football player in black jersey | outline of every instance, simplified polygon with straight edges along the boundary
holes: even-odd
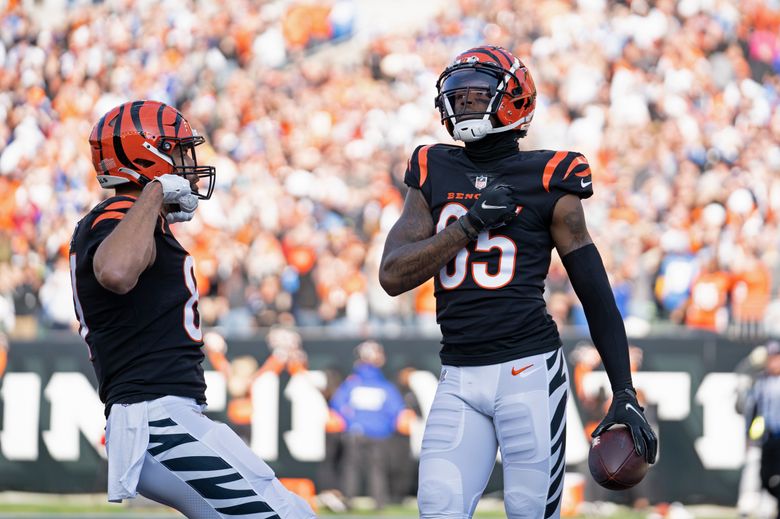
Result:
[[[77,225],[71,242],[70,259],[75,309],[98,381],[100,399],[105,403],[108,462],[108,499],[115,502],[139,494],[173,507],[191,518],[254,517],[273,518],[307,518],[315,516],[305,501],[284,489],[270,468],[249,449],[231,429],[204,416],[206,386],[201,363],[204,357],[193,260],[172,234],[171,223],[191,220],[200,199],[209,199],[214,188],[215,168],[198,164],[194,148],[204,142],[178,110],[157,101],[133,101],[115,107],[98,120],[90,136],[92,158],[101,186],[116,189],[116,194],[94,207]]]
[[[449,133],[466,147],[442,144],[417,147],[409,161],[404,182],[409,186],[402,214],[387,237],[379,275],[382,286],[391,295],[401,294],[434,277],[438,321],[443,335],[441,357],[443,366],[439,386],[427,422],[421,451],[418,499],[421,517],[471,517],[492,470],[498,447],[503,460],[505,509],[509,518],[559,518],[563,482],[567,370],[556,325],[547,313],[543,293],[553,246],[557,249],[585,311],[592,337],[602,358],[614,395],[610,411],[593,435],[617,423],[631,428],[636,451],[654,463],[657,441],[636,400],[630,373],[626,334],[601,259],[587,231],[581,199],[592,196],[592,175],[586,157],[571,151],[519,151],[517,140],[525,135],[534,115],[536,91],[531,75],[522,62],[502,47],[482,46],[461,53],[438,78],[435,104]]]

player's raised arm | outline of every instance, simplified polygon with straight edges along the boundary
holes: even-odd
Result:
[[[428,205],[420,189],[410,188],[407,193],[402,213],[398,220],[388,234],[379,271],[379,280],[381,285],[388,294],[395,296],[418,286],[430,278],[458,253],[470,240],[466,232],[461,225],[450,225],[441,232],[435,233],[434,225]]]
[[[593,341],[600,355],[611,384],[614,396],[607,416],[592,434],[596,436],[614,424],[625,424],[630,428],[637,453],[645,456],[649,463],[654,463],[657,447],[657,438],[643,415],[643,410],[637,402],[631,378],[628,350],[628,343],[624,325],[613,295],[602,260],[588,232],[581,201],[576,195],[566,194],[559,199],[554,209],[551,230],[552,237],[574,289],[583,306]]]
[[[197,197],[192,193],[190,181],[178,175],[166,174],[156,178],[144,188],[131,208],[96,250],[93,262],[93,268],[97,280],[106,289],[119,294],[126,294],[137,284],[139,276],[155,261],[156,251],[154,232],[162,211],[169,204],[188,205],[194,210],[197,205]],[[168,215],[169,222],[192,218],[192,211],[172,213],[176,215],[188,215],[174,220]],[[138,191],[132,191],[133,195],[138,195]]]
[[[95,252],[93,267],[96,279],[106,289],[119,294],[125,294],[135,286],[141,273],[154,262],[156,255],[154,236],[154,229],[158,222],[163,199],[163,191],[160,183],[154,182],[146,187],[125,216],[102,242]]]

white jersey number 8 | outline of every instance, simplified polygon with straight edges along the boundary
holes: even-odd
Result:
[[[200,325],[200,317],[198,313],[198,304],[199,296],[195,279],[194,268],[194,262],[192,256],[186,256],[183,269],[184,273],[185,284],[191,295],[185,304],[183,321],[185,330],[190,338],[194,341],[202,341],[202,333]]]

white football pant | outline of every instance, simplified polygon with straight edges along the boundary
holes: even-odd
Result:
[[[108,497],[112,502],[134,497],[138,492],[148,498],[176,509],[191,519],[305,519],[316,517],[306,501],[285,489],[275,476],[271,468],[263,461],[226,425],[215,422],[202,414],[202,408],[193,399],[167,396],[152,401],[129,404],[116,404],[112,406],[106,429],[106,444],[109,460]]]
[[[522,358],[496,365],[459,367],[444,365],[437,390],[425,428],[420,459],[418,501],[421,518],[471,518],[492,472],[499,447],[503,465],[505,510],[509,519],[559,519],[564,472],[565,418],[568,391],[567,370],[562,350]]]

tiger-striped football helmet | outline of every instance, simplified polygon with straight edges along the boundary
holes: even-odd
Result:
[[[195,150],[196,146],[204,143],[206,139],[195,132],[179,111],[158,101],[143,100],[124,103],[114,108],[101,117],[92,130],[89,139],[93,162],[100,185],[104,188],[112,188],[123,184],[132,183],[142,187],[155,178],[167,174],[176,174],[191,180],[193,175],[204,181],[194,193],[200,199],[209,199],[214,189],[215,170],[214,166],[198,165]],[[173,160],[177,153],[180,160]]]
[[[441,120],[454,139],[466,142],[476,141],[490,134],[508,131],[516,131],[524,138],[534,114],[536,98],[535,84],[527,67],[506,49],[494,46],[479,46],[460,53],[438,78],[435,105],[441,113]]]

